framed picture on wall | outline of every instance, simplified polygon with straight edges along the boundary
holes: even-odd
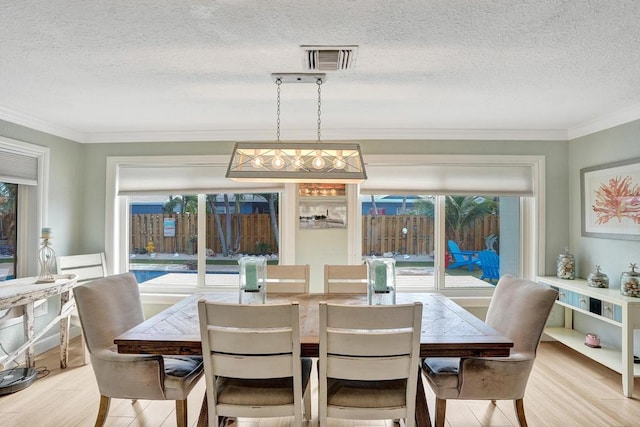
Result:
[[[633,240],[640,240],[640,158],[584,168],[580,170],[581,184],[581,210],[582,215],[581,226],[582,236],[602,238]]]

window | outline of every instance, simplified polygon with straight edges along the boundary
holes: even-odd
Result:
[[[493,266],[481,265],[479,252],[485,250],[498,254],[498,269],[501,275],[507,273],[519,276],[520,228],[519,197],[484,196],[386,195],[362,195],[360,199],[363,215],[362,220],[362,256],[379,256],[392,257],[396,260],[397,286],[426,289],[447,288],[489,288],[495,284]],[[445,234],[437,241],[435,224],[440,222],[440,206],[444,203]],[[443,284],[437,286],[435,270],[436,259],[443,260],[445,274]]]
[[[139,283],[170,288],[178,286],[189,287],[199,286],[199,270],[203,270],[204,286],[237,286],[238,254],[246,254],[267,256],[271,262],[278,262],[278,193],[251,194],[237,193],[219,193],[203,195],[180,194],[176,195],[139,195],[129,196],[129,270],[135,274]],[[201,209],[205,216],[203,228],[199,217]]]
[[[0,281],[16,278],[16,257],[17,235],[17,227],[18,185],[4,182],[0,182]]]
[[[6,138],[0,136],[0,277],[8,269],[8,277],[21,277],[37,275],[38,271],[37,259],[30,255],[36,253],[39,247],[39,231],[42,227],[47,225],[47,172],[49,164],[49,149],[44,147]]]
[[[544,158],[536,156],[496,156],[468,155],[380,156],[366,156],[368,179],[360,187],[360,205],[362,213],[362,256],[393,256],[396,260],[399,289],[442,291],[451,296],[482,296],[491,292],[496,281],[488,273],[488,266],[496,263],[501,275],[507,273],[526,278],[534,278],[540,262],[544,258],[543,245],[539,244],[544,233],[543,205]],[[480,252],[487,250],[498,256],[486,261],[484,271],[480,262]]]

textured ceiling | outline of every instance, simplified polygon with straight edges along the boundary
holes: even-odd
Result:
[[[1,0],[0,29],[0,118],[84,142],[154,140],[267,140],[275,138],[276,87],[270,73],[304,71],[300,45],[359,45],[354,69],[329,72],[322,90],[322,139],[469,137],[533,137],[560,139],[588,133],[606,125],[640,118],[640,0],[540,0],[536,1],[484,0],[395,1],[379,0],[294,1],[232,0],[221,1],[121,0]],[[316,139],[316,87],[312,84],[286,84],[282,86],[281,139]]]

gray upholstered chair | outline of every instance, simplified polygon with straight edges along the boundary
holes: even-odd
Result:
[[[299,307],[298,303],[280,304],[255,304],[247,305],[218,303],[201,300],[198,304],[198,310],[204,360],[209,427],[218,426],[220,417],[249,417],[253,418],[293,416],[293,426],[301,426],[304,416],[308,421],[311,416],[311,406],[309,381],[312,365],[312,359],[301,358]]]
[[[521,426],[527,426],[524,410],[523,399],[528,379],[535,360],[537,348],[546,322],[557,296],[557,291],[545,285],[505,275],[498,282],[486,316],[486,323],[514,342],[509,358],[425,358],[422,367],[426,379],[436,395],[436,410],[435,421],[436,427],[445,426],[446,399],[480,400],[513,400],[516,413]]]
[[[113,342],[114,338],[139,324],[144,320],[138,284],[133,274],[126,273],[95,280],[75,287],[74,294],[84,336],[101,396],[99,411],[95,425],[102,426],[106,420],[111,398],[161,400],[176,400],[176,412],[178,427],[187,425],[187,395],[203,374],[202,357],[118,354]]]
[[[415,406],[418,374],[422,310],[422,303],[371,306],[359,305],[344,305],[321,302],[319,308],[320,316],[319,383],[318,387],[319,401],[319,427],[326,427],[328,418],[335,418],[375,420],[404,419],[406,427],[413,427],[415,423]]]

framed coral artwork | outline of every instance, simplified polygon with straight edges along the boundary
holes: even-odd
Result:
[[[640,158],[622,161],[580,169],[581,180],[582,210],[582,236],[603,238],[633,240],[640,240]]]

